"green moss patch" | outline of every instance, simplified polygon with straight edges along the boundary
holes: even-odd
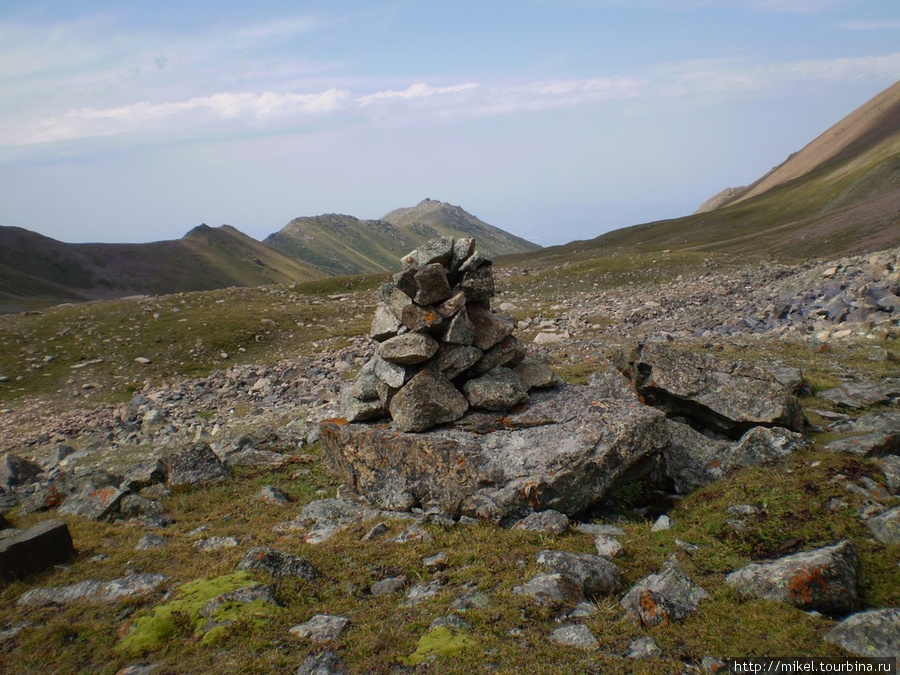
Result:
[[[274,607],[260,600],[247,603],[223,602],[210,617],[200,616],[201,610],[207,602],[221,595],[250,585],[254,582],[247,572],[237,572],[232,574],[211,578],[205,578],[186,583],[177,589],[173,600],[157,606],[150,615],[139,618],[135,621],[131,631],[117,645],[116,652],[123,656],[135,656],[157,649],[183,629],[188,629],[206,645],[213,644],[224,635],[229,624],[238,621],[258,622],[276,611]],[[203,630],[211,618],[215,626],[209,631]]]
[[[400,659],[401,663],[412,666],[431,661],[460,655],[475,650],[478,642],[462,631],[447,627],[438,627],[429,631],[418,640],[416,649],[410,656]]]

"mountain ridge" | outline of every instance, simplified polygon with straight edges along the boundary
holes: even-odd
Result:
[[[379,219],[362,220],[346,214],[325,214],[317,216],[304,216],[293,219],[281,230],[266,237],[264,243],[329,274],[359,274],[398,271],[400,257],[435,236],[472,237],[476,239],[480,251],[489,257],[538,250],[539,246],[486,223],[458,206],[427,198],[414,206],[396,209]]]

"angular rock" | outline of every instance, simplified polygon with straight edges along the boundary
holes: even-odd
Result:
[[[169,541],[165,538],[152,533],[146,533],[135,546],[135,550],[149,550],[168,546]]]
[[[452,258],[455,243],[452,237],[441,236],[427,242],[412,251],[401,258],[401,262],[408,267],[420,267],[434,263],[449,263]]]
[[[467,381],[462,388],[470,407],[494,411],[508,411],[529,400],[528,394],[523,382],[512,370],[502,367],[497,367],[478,377]]]
[[[896,454],[900,448],[900,412],[892,410],[880,410],[875,412],[862,415],[857,419],[832,425],[832,430],[852,435],[832,441],[826,444],[823,449],[866,457],[875,457]]]
[[[38,465],[13,453],[9,452],[0,456],[0,487],[5,488],[11,488],[20,486],[34,481],[38,475],[42,473],[43,469]]]
[[[478,362],[483,357],[483,352],[475,347],[455,344],[442,344],[435,360],[436,367],[446,376],[448,380],[454,380]]]
[[[562,605],[573,607],[583,600],[584,596],[577,582],[566,575],[556,573],[540,574],[520,586],[516,586],[511,590],[515,594],[532,598],[538,605]]]
[[[373,359],[373,371],[380,381],[389,386],[395,389],[402,387],[407,380],[407,371],[402,365],[395,363],[391,363],[376,355]]]
[[[475,329],[475,337],[474,346],[483,351],[488,350],[513,333],[514,323],[499,318],[488,310],[476,304],[467,305],[468,316]]]
[[[455,315],[450,318],[444,331],[441,337],[442,342],[461,345],[472,345],[475,339],[474,326],[470,320],[466,308],[462,307]]]
[[[471,238],[458,238],[454,243],[453,251],[450,265],[451,271],[455,272],[472,256],[475,251],[475,239]]]
[[[460,291],[456,293],[439,305],[436,309],[437,313],[443,318],[448,319],[457,315],[466,305],[466,298],[464,293]]]
[[[59,515],[72,515],[96,520],[113,519],[119,516],[120,501],[128,492],[119,488],[120,478],[103,471],[93,471],[85,475],[81,476],[68,487],[70,491],[60,506],[58,511]]]
[[[421,307],[415,304],[410,304],[402,308],[401,321],[404,327],[411,331],[415,332],[438,331],[443,324],[444,318],[436,311],[430,307]]]
[[[255,495],[255,499],[271,505],[280,506],[288,505],[289,501],[287,494],[277,487],[271,486],[265,486]]]
[[[572,516],[598,503],[622,480],[632,477],[667,445],[670,438],[663,413],[633,401],[597,399],[593,388],[564,386],[557,390],[534,393],[531,404],[523,410],[493,421],[493,434],[474,434],[464,429],[449,428],[417,434],[397,434],[391,429],[324,421],[321,426],[325,464],[346,484],[384,508],[434,507],[454,517],[459,514],[464,503],[476,497],[504,517],[536,510],[553,509]]]
[[[306,657],[294,675],[349,675],[349,670],[341,657],[335,651],[324,651]]]
[[[699,611],[699,603],[709,595],[682,572],[672,565],[667,565],[661,573],[649,575],[632,587],[621,600],[620,605],[639,625],[649,627],[659,625],[666,625],[671,622],[683,620]]]
[[[751,564],[726,576],[725,582],[743,595],[779,602],[785,602],[806,611],[814,610],[830,615],[842,615],[855,608],[858,601],[856,582],[859,571],[859,561],[854,545],[849,541],[843,541],[834,545],[806,552],[798,553],[768,562]]]
[[[525,357],[525,350],[522,344],[513,336],[508,336],[484,353],[482,358],[466,375],[471,378],[482,375],[499,366],[507,365],[512,366],[520,362]],[[527,390],[523,382],[523,389]]]
[[[469,407],[467,400],[444,376],[427,368],[416,375],[391,399],[389,411],[396,425],[405,432],[421,432],[435,426],[459,419]]]
[[[66,522],[55,520],[48,520],[37,524],[25,530],[18,530],[0,539],[0,579],[22,578],[42,571],[56,564],[63,563],[76,553]]]
[[[493,275],[490,266],[483,266],[476,269],[470,269],[463,272],[460,286],[466,296],[467,300],[474,302],[482,302],[490,299],[495,293],[495,289]]]
[[[610,536],[602,534],[596,534],[594,543],[599,557],[610,559],[617,557],[623,550],[623,545],[617,540]]]
[[[628,650],[625,654],[626,658],[638,659],[658,657],[662,655],[662,651],[653,639],[649,636],[645,636],[634,640],[629,645]]]
[[[245,554],[238,565],[237,570],[262,570],[277,578],[287,577],[303,579],[307,581],[314,581],[319,578],[319,574],[315,567],[310,562],[303,558],[270,548],[257,547],[252,549]]]
[[[167,473],[167,484],[171,487],[186,485],[194,485],[224,481],[229,477],[229,472],[226,466],[206,443],[197,442],[175,452],[166,459]]]
[[[845,408],[854,409],[860,409],[883,403],[889,402],[892,394],[897,392],[889,391],[882,385],[870,382],[848,382],[834,388],[819,392],[817,396]]]
[[[316,500],[305,505],[301,510],[301,514],[293,520],[275,526],[275,531],[279,533],[291,532],[301,530],[307,533],[304,539],[307,543],[319,543],[328,539],[337,532],[351,524],[380,516],[378,511],[358,501],[342,498]]]
[[[668,419],[672,440],[664,455],[667,476],[672,480],[676,493],[686,494],[723,477],[730,468],[752,466],[783,457],[803,447],[805,440],[801,434],[780,428],[754,427],[744,433],[737,443],[710,438],[696,431],[688,425]]]
[[[362,400],[353,395],[353,388],[348,388],[343,391],[341,395],[341,401],[340,416],[350,422],[362,422],[381,418],[385,415],[386,411],[381,401],[378,397],[376,387],[376,398],[373,400]]]
[[[430,305],[444,301],[452,295],[452,291],[447,279],[447,273],[443,265],[439,263],[432,263],[423,266],[415,273],[414,280],[416,287],[416,293],[413,299],[418,305]]]
[[[375,340],[380,342],[390,338],[396,336],[402,324],[397,316],[391,310],[387,305],[379,305],[372,320],[369,336]]]
[[[801,432],[808,426],[799,404],[793,393],[764,368],[753,363],[720,360],[707,355],[681,350],[662,344],[641,344],[621,361],[620,367],[632,380],[638,391],[647,403],[665,410],[670,415],[687,417],[714,431],[736,439],[753,426],[779,426]]]
[[[413,365],[429,360],[437,351],[439,346],[436,340],[425,334],[419,333],[407,333],[389,339],[381,343],[378,349],[378,353],[381,358],[388,362],[403,365]]]
[[[889,608],[866,611],[851,615],[838,624],[825,635],[825,640],[840,647],[853,654],[863,657],[898,657],[900,653],[900,608]]]
[[[17,603],[20,606],[33,606],[40,607],[52,605],[65,605],[77,603],[100,604],[109,604],[123,600],[148,595],[169,578],[161,574],[134,574],[110,581],[89,580],[65,586],[45,588],[36,588],[28,591],[20,597]]]
[[[896,544],[900,543],[900,505],[865,521],[867,526],[875,538],[881,542],[887,544]]]
[[[569,519],[566,515],[552,509],[531,514],[516,523],[512,529],[521,530],[534,531],[552,535],[561,535],[568,529],[569,523]]]
[[[292,635],[319,643],[327,643],[337,641],[348,627],[350,622],[349,618],[344,616],[319,614],[314,616],[306,622],[295,626],[289,630]]]
[[[584,596],[588,598],[600,597],[620,592],[625,586],[624,578],[618,567],[607,559],[593,555],[560,551],[544,550],[537,555],[537,563],[574,581],[581,590]]]
[[[514,372],[518,375],[523,382],[527,390],[535,388],[544,388],[556,386],[562,381],[551,368],[545,364],[539,361],[527,358],[513,368]]]
[[[579,623],[562,626],[554,630],[550,637],[551,641],[555,642],[559,644],[593,651],[599,649],[599,644],[597,640],[586,625]]]
[[[885,482],[889,489],[896,494],[900,488],[900,456],[896,455],[887,455],[881,459],[881,467]]]

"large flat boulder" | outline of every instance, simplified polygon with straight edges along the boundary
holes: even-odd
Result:
[[[536,392],[526,409],[505,416],[482,414],[470,425],[466,418],[449,427],[417,434],[401,433],[392,425],[345,424],[342,420],[326,420],[321,427],[326,464],[341,480],[382,508],[404,510],[415,506],[434,507],[453,516],[471,511],[471,515],[494,514],[493,520],[533,510],[554,509],[572,516],[600,502],[623,476],[631,476],[668,444],[669,436],[664,413],[636,402],[601,398],[599,389],[569,386],[552,391]],[[479,433],[477,429],[490,429],[490,433]]]
[[[780,381],[777,373],[758,363],[726,360],[661,344],[652,343],[639,345],[619,358],[618,366],[631,380],[644,401],[667,412],[671,416],[683,416],[709,429],[734,439],[739,438],[753,426],[778,426],[800,432],[808,426],[799,403],[789,386]]]

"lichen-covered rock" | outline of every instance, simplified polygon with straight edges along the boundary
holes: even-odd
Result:
[[[167,471],[167,482],[169,486],[195,485],[222,481],[228,479],[229,473],[227,467],[218,457],[208,444],[201,442],[197,442],[179,450],[168,457],[166,461]]]
[[[594,651],[599,648],[599,643],[596,638],[587,626],[581,623],[562,626],[553,631],[550,636],[550,640],[558,644]]]
[[[428,360],[437,352],[439,345],[434,339],[424,333],[407,333],[389,339],[381,343],[378,349],[378,354],[386,361],[402,365],[414,365]]]
[[[667,565],[661,573],[649,575],[632,587],[622,599],[620,603],[624,610],[641,626],[666,625],[671,622],[683,620],[699,611],[699,603],[709,595],[687,576],[673,565]]]
[[[887,544],[896,544],[900,543],[900,507],[895,507],[879,515],[866,520],[866,524],[873,536],[881,542]]]
[[[462,512],[464,503],[490,504],[502,518],[550,508],[569,515],[579,513],[601,501],[624,477],[637,475],[670,441],[664,413],[636,402],[600,399],[591,387],[566,387],[553,391],[536,391],[528,408],[502,416],[484,415],[493,433],[470,433],[461,419],[454,427],[427,431],[420,434],[398,434],[391,427],[338,423],[326,420],[321,426],[325,464],[345,483],[383,508],[404,509],[419,505],[456,516]],[[393,398],[392,407],[402,395],[402,391]]]
[[[319,643],[330,643],[339,640],[351,622],[347,616],[317,614],[307,621],[291,628],[289,632],[297,637]]]
[[[469,409],[469,404],[465,397],[443,375],[430,369],[426,369],[417,374],[401,389],[390,400],[389,411],[394,421],[401,430],[409,432],[421,432],[438,425],[459,419]]]
[[[726,576],[725,582],[743,595],[790,604],[804,610],[813,610],[832,615],[842,615],[854,609],[858,601],[856,582],[859,570],[859,559],[851,541],[842,541],[834,545],[806,552],[798,553],[768,562],[751,564]]]
[[[832,628],[825,636],[826,641],[839,646],[852,654],[863,657],[900,657],[900,608],[886,608],[866,611],[851,615]]]
[[[43,470],[40,466],[12,452],[8,452],[0,456],[0,487],[5,488],[10,488],[20,486],[34,481]]]
[[[307,581],[314,581],[319,577],[319,573],[311,563],[303,558],[270,548],[257,547],[252,549],[245,554],[238,565],[238,570],[263,570],[276,578],[286,577],[303,579]]]
[[[487,410],[498,411],[507,411],[529,400],[527,389],[519,376],[509,369],[501,366],[493,369],[481,376],[467,381],[463,386],[463,391],[471,407]]]
[[[64,586],[55,587],[35,588],[28,591],[20,597],[17,604],[21,606],[33,606],[40,607],[52,605],[67,605],[77,603],[100,604],[108,604],[149,594],[168,579],[164,574],[133,574],[109,581],[88,580]]]
[[[561,551],[543,550],[537,556],[537,563],[556,573],[562,574],[576,582],[581,589],[585,597],[591,598],[604,596],[619,592],[624,589],[624,578],[618,567],[607,559],[594,555]]]
[[[558,573],[548,573],[535,576],[524,584],[513,588],[512,593],[532,598],[538,605],[561,605],[573,607],[584,599],[583,592],[577,581],[566,575]]]
[[[512,529],[533,531],[551,535],[559,535],[564,533],[568,529],[569,523],[569,518],[564,514],[551,509],[530,514],[515,524]]]
[[[665,410],[672,416],[683,415],[701,423],[708,428],[736,439],[753,426],[781,426],[794,431],[803,431],[808,425],[795,395],[761,364],[723,360],[657,343],[639,344],[631,353],[620,356],[619,368],[631,378],[637,390],[648,403]]]

